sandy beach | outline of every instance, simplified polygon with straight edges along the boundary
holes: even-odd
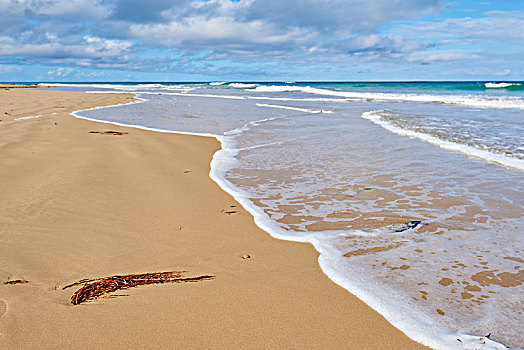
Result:
[[[423,348],[387,322],[383,317],[327,278],[317,264],[318,254],[311,245],[275,240],[255,225],[251,216],[209,178],[210,160],[220,146],[215,138],[158,133],[77,119],[68,114],[75,110],[131,102],[134,96],[122,94],[91,94],[21,89],[1,89],[0,94],[0,312],[0,349],[173,348],[228,348],[405,349]],[[212,275],[213,279],[189,283],[169,283],[132,288],[121,292],[124,296],[72,305],[70,299],[79,286],[63,289],[66,285],[82,280],[116,275],[149,273],[163,271],[185,271],[184,277]],[[28,283],[5,284],[17,280]]]

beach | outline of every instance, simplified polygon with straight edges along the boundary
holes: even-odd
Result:
[[[0,278],[0,347],[7,349],[42,348],[221,348],[413,349],[422,347],[387,322],[382,316],[328,278],[318,266],[318,252],[309,244],[276,240],[256,226],[251,215],[209,178],[211,158],[221,145],[215,138],[161,133],[77,119],[69,114],[75,110],[133,102],[135,96],[128,94],[98,94],[10,89],[0,91]],[[80,280],[118,275],[151,273],[165,271],[184,271],[184,277],[209,276],[214,278],[191,283],[169,283],[136,287],[117,293],[126,295],[71,305],[71,296],[80,286],[62,289]],[[17,280],[28,283],[5,284]]]

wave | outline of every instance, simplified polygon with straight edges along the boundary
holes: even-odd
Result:
[[[307,102],[334,102],[341,103],[358,101],[361,99],[352,99],[344,98],[346,99],[330,98],[299,98],[279,97],[259,96],[237,95],[203,94],[205,93],[194,93],[166,92],[165,95],[192,97],[217,98],[225,99],[244,100],[256,100],[279,101],[283,101],[290,102],[288,101]],[[141,91],[131,91],[128,93],[143,94],[158,94],[157,92]],[[88,91],[88,93],[123,93],[119,91],[114,92],[100,91]]]
[[[502,96],[458,95],[407,94],[383,93],[370,93],[343,91],[337,91],[307,86],[288,86],[266,85],[259,85],[253,91],[260,92],[298,92],[330,96],[349,98],[355,98],[368,100],[387,101],[404,101],[461,105],[463,106],[481,108],[509,108],[524,109],[524,99],[518,97]]]
[[[256,103],[256,106],[262,107],[275,108],[290,110],[300,111],[300,112],[317,114],[318,113],[330,114],[334,112],[327,110],[322,110],[310,109],[306,108],[289,106],[279,105],[266,104],[260,103]]]
[[[227,86],[240,89],[250,89],[255,88],[260,85],[259,84],[249,83],[231,83]]]
[[[282,96],[252,96],[246,95],[232,97],[236,99],[249,99],[291,101],[296,100],[324,101],[335,102],[368,101],[409,101],[414,102],[448,104],[479,108],[524,109],[524,99],[520,97],[510,96],[464,95],[441,95],[406,93],[382,93],[339,91],[307,86],[285,85],[261,85],[253,83],[230,83],[226,86],[241,89],[247,89],[251,92],[266,92],[270,93],[287,92],[296,92],[335,97],[331,98],[308,99],[295,97],[291,98]],[[168,92],[179,92],[186,93],[199,88],[185,85],[141,84],[130,85],[122,84],[79,84],[57,83],[40,83],[39,86],[64,87],[83,87],[104,89],[135,93],[147,93],[160,90]],[[515,85],[506,88],[522,87],[517,83],[510,83]],[[228,98],[223,95],[215,95],[212,97]],[[510,84],[508,83],[485,83],[489,84]],[[222,82],[209,83],[217,85]],[[211,97],[209,94],[201,96]]]
[[[227,82],[210,82],[209,85],[212,86],[219,86],[227,84]]]
[[[520,86],[523,84],[517,83],[510,83],[503,82],[499,83],[486,83],[483,85],[487,88],[506,88],[514,86]]]
[[[394,125],[382,118],[384,114],[388,112],[383,110],[376,110],[374,111],[364,112],[361,116],[386,129],[397,134],[417,138],[424,141],[438,146],[445,149],[455,151],[491,162],[497,163],[505,166],[515,168],[520,170],[524,170],[524,160],[506,156],[480,149],[470,146],[441,139],[431,135],[402,128]]]
[[[239,100],[244,100],[249,98],[247,96],[227,95],[205,94],[186,93],[174,92],[173,92],[162,93],[165,95],[179,96],[192,97],[216,98]],[[157,92],[137,91],[136,94],[142,94],[146,95],[147,94],[155,95],[159,94]],[[103,93],[103,90],[99,92]]]

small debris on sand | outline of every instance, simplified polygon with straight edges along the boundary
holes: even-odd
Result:
[[[125,296],[113,294],[108,296],[104,295],[117,291],[131,288],[143,285],[171,283],[176,283],[195,282],[214,279],[215,276],[209,275],[205,275],[193,277],[182,277],[186,271],[173,271],[167,272],[121,275],[110,276],[97,279],[84,279],[61,288],[64,290],[71,287],[83,284],[83,287],[76,291],[71,298],[71,304],[77,305],[87,301],[95,300],[101,298],[113,298],[119,296]]]
[[[94,134],[109,135],[121,135],[128,134],[127,132],[111,131],[106,131],[102,132],[98,131],[90,131],[88,132]]]
[[[222,212],[229,215],[236,213],[238,212],[235,210],[230,210],[222,209],[221,212]],[[233,207],[232,205],[231,207]]]
[[[242,255],[242,259],[247,259],[251,258],[251,256],[247,254],[243,254],[245,255]]]
[[[18,280],[9,280],[4,282],[4,284],[8,284],[12,285],[17,284],[24,284],[29,283],[29,281],[21,279],[16,279]]]
[[[413,229],[419,226],[420,225],[429,225],[419,220],[413,220],[415,221],[411,221],[404,224],[405,226],[404,228],[395,230],[397,233],[406,231],[410,229]]]

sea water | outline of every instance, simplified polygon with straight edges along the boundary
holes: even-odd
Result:
[[[238,83],[212,82],[175,84],[64,84],[55,88],[97,92],[132,92],[142,99],[141,103],[77,112],[75,116],[159,130],[191,133],[217,137],[223,148],[215,154],[212,163],[211,177],[254,215],[256,223],[275,237],[312,243],[321,254],[318,263],[331,279],[362,299],[410,337],[434,348],[506,348],[502,344],[516,348],[523,347],[524,261],[524,82],[379,83]]]

